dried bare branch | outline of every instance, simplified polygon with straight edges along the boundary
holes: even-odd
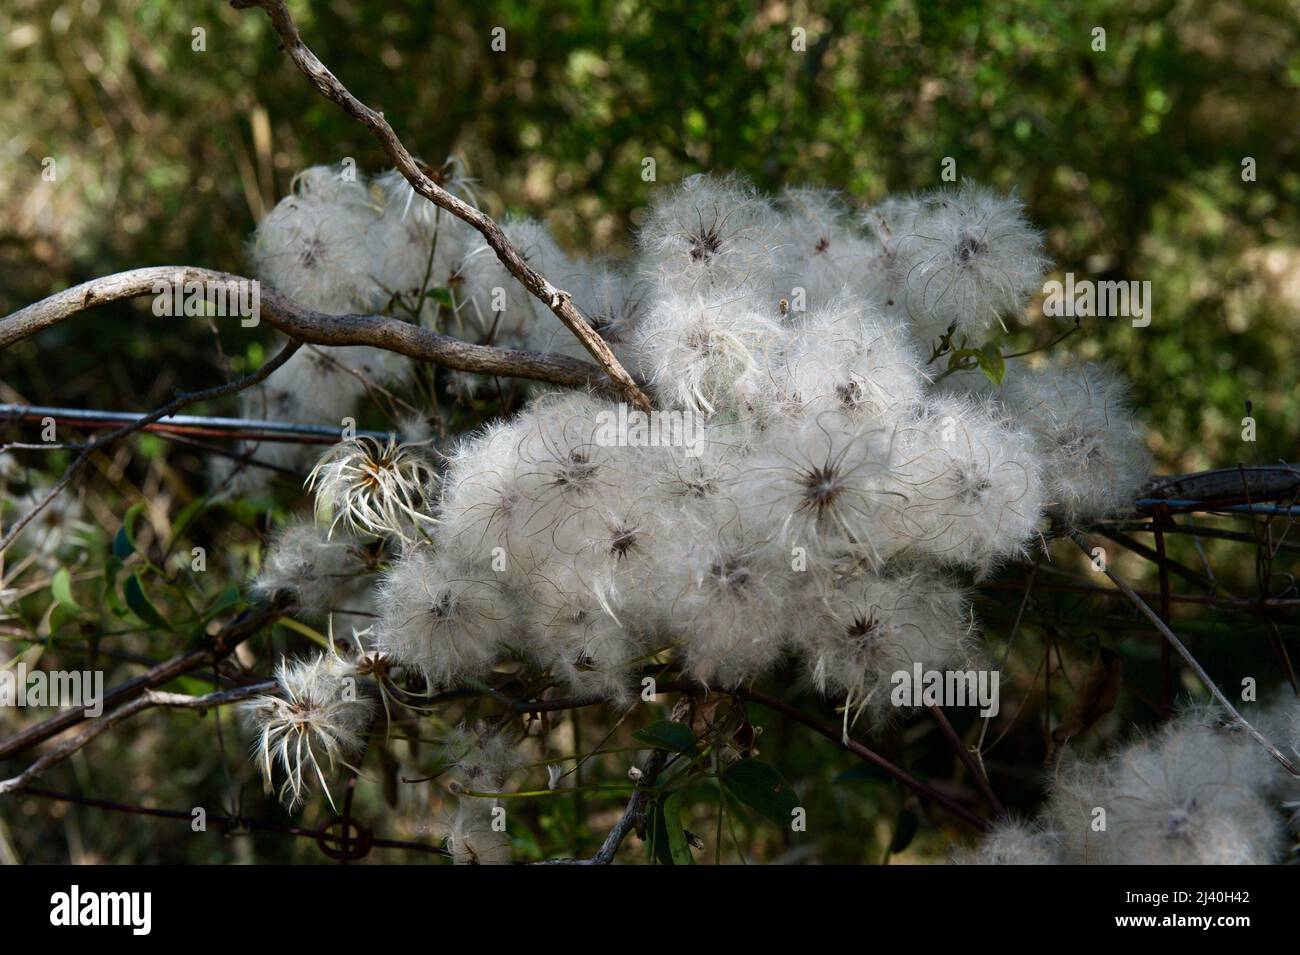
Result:
[[[590,859],[568,859],[546,860],[535,864],[542,865],[608,865],[612,863],[618,850],[628,833],[632,831],[643,816],[650,792],[664,767],[668,754],[665,750],[655,749],[647,760],[624,812],[607,835],[600,848]]]
[[[50,769],[69,758],[99,736],[143,710],[154,707],[171,707],[203,710],[244,700],[274,688],[275,680],[212,693],[201,697],[159,692],[147,689],[139,696],[94,720],[88,728],[59,744],[34,762],[19,775],[6,780],[0,780],[0,796],[17,792]]]
[[[369,345],[453,369],[485,375],[531,379],[571,387],[607,387],[607,377],[593,364],[568,357],[471,344],[389,316],[365,315],[331,315],[312,311],[269,289],[260,290],[260,317],[296,341],[320,346]],[[205,283],[210,284],[246,283],[250,280],[229,273],[191,266],[162,266],[136,269],[94,279],[50,296],[0,319],[0,350],[95,305],[154,294],[159,284]]]
[[[383,115],[357,100],[303,42],[297,26],[282,0],[230,0],[235,10],[258,6],[267,13],[290,58],[324,96],[339,105],[369,129],[394,165],[420,195],[469,224],[479,231],[503,264],[529,292],[545,304],[578,339],[614,382],[618,392],[634,405],[647,411],[651,408],[650,400],[619,362],[602,338],[594,331],[566,292],[555,287],[530,265],[491,218],[438,185],[423,169],[402,143]]]
[[[202,646],[159,664],[137,677],[106,692],[102,701],[105,708],[119,708],[131,700],[178,677],[212,664],[230,653],[237,645],[289,611],[290,605],[287,599],[278,598],[266,605],[246,611],[225,625]],[[87,718],[85,707],[67,709],[0,742],[0,759],[7,759],[71,728]]]

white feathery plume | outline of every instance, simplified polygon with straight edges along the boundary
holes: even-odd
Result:
[[[1003,387],[1003,398],[1011,418],[1031,432],[1045,464],[1046,490],[1052,509],[1071,521],[1100,519],[1130,512],[1138,492],[1150,475],[1152,461],[1141,432],[1129,408],[1126,384],[1107,367],[1096,364],[1071,365],[1052,361],[1039,370],[1019,370],[1007,377]]]
[[[518,521],[523,494],[518,480],[521,431],[520,420],[491,424],[461,440],[452,452],[442,477],[438,527],[435,533],[440,550],[481,569],[505,557],[512,567],[519,549],[511,531]]]
[[[384,210],[375,265],[376,277],[388,295],[398,295],[426,320],[435,308],[431,299],[419,304],[414,300],[422,292],[435,288],[449,288],[458,284],[458,268],[463,262],[467,244],[476,233],[472,226],[419,195],[401,173],[394,169],[376,176],[373,182]],[[477,197],[460,161],[453,156],[431,174],[444,189],[476,207]]]
[[[621,485],[637,472],[634,462],[637,449],[617,446],[616,437],[602,422],[618,415],[618,406],[581,393],[553,393],[539,395],[521,415],[516,429],[519,437],[516,479],[522,498],[513,530],[523,549],[555,550],[572,555],[587,543],[582,537],[581,515],[593,508],[602,494]]]
[[[885,511],[897,506],[891,471],[893,428],[861,423],[838,410],[827,410],[768,434],[766,446],[747,460],[736,483],[736,494],[751,523],[767,535],[783,560],[791,561],[797,547],[811,559],[839,558],[847,551],[855,553],[874,567],[880,565],[900,548],[893,530],[883,518]]]
[[[1152,738],[1126,749],[1115,761],[1110,829],[1115,843],[1114,858],[1118,864],[1268,864],[1280,857],[1283,833],[1275,811],[1261,798],[1256,789],[1257,780],[1249,776],[1251,740],[1238,737],[1234,740],[1213,728],[1178,719]]]
[[[705,296],[695,292],[667,291],[652,302],[638,328],[634,346],[638,369],[657,393],[661,405],[710,414],[744,411],[747,399],[757,399],[763,383],[756,380],[755,372],[766,363],[766,353],[781,347],[786,336],[776,317],[763,315],[742,300],[714,294]]]
[[[777,217],[771,203],[743,180],[733,177],[720,179],[696,174],[657,197],[650,207],[636,241],[645,276],[674,294],[733,294],[742,289],[768,289],[773,283],[778,239],[773,227]]]
[[[926,377],[921,360],[906,329],[897,320],[887,318],[866,302],[843,296],[823,308],[812,311],[793,329],[794,344],[783,354],[785,377],[777,379],[781,389],[812,413],[836,408],[867,421],[880,421],[900,415],[921,400]]]
[[[1040,461],[1027,434],[998,417],[994,407],[951,398],[937,398],[912,420],[900,425],[893,446],[892,487],[899,495],[897,504],[884,514],[885,522],[911,550],[957,564],[969,564],[985,571],[1003,560],[1022,555],[1037,528],[1045,503]]]
[[[513,848],[507,831],[494,827],[496,802],[485,798],[461,797],[450,823],[446,844],[456,865],[507,865],[512,862]]]
[[[917,663],[925,670],[941,670],[971,662],[974,623],[964,592],[954,581],[925,571],[915,570],[883,577],[869,572],[839,576],[816,574],[805,586],[792,613],[795,642],[814,686],[824,696],[843,699],[846,737],[849,724],[865,711],[874,728],[884,724],[899,713],[890,697],[894,673],[911,672]]]
[[[279,530],[268,547],[261,571],[254,584],[255,591],[267,596],[282,592],[292,594],[301,608],[310,613],[330,612],[335,609],[364,609],[368,602],[372,576],[377,570],[380,553],[377,546],[344,534],[332,536],[313,520],[290,523]]]
[[[1153,734],[1136,739],[1110,758],[1097,761],[1075,760],[1057,771],[1042,824],[1059,835],[1065,864],[1268,864],[1279,860],[1284,840],[1282,819],[1268,799],[1273,781],[1279,778],[1279,769],[1240,724],[1214,706],[1191,706]]]
[[[383,292],[373,274],[377,235],[384,208],[358,175],[346,176],[344,170],[319,165],[298,173],[289,195],[280,201],[260,222],[247,250],[258,277],[284,295],[309,308],[333,314],[378,311],[383,305]]]
[[[412,549],[386,572],[378,597],[382,615],[373,632],[377,648],[390,656],[394,663],[412,668],[423,674],[431,693],[452,687],[465,680],[483,678],[510,645],[522,642],[517,631],[518,606],[504,582],[490,571],[474,570],[423,547]]]
[[[466,787],[476,791],[499,792],[503,790],[509,776],[523,768],[524,760],[519,748],[520,740],[509,731],[490,727],[480,722],[473,725],[460,724],[449,730],[443,738],[443,745],[447,759]]]
[[[693,528],[686,524],[665,549],[662,567],[656,576],[670,616],[673,634],[683,643],[685,671],[703,684],[733,687],[757,677],[777,662],[788,641],[790,624],[784,608],[796,582],[789,561],[773,551],[767,539],[737,513],[723,495],[713,500],[710,507],[718,512],[709,527]]]
[[[1057,833],[1062,847],[1062,861],[1066,864],[1105,865],[1114,862],[1115,842],[1110,833],[1109,817],[1112,807],[1113,783],[1111,764],[1105,760],[1089,761],[1066,754],[1056,768],[1050,783],[1048,801],[1040,815],[1045,829]]]
[[[647,284],[623,266],[601,259],[569,263],[554,275],[548,275],[558,287],[570,293],[572,301],[581,311],[594,331],[602,337],[625,366],[633,363],[632,345],[638,323],[647,301]],[[589,361],[590,355],[579,339],[561,323],[542,317],[526,330],[528,348],[546,353],[557,353]]]
[[[477,338],[485,343],[506,347],[524,347],[532,325],[538,322],[558,323],[558,319],[522,285],[500,260],[496,253],[482,236],[476,234],[468,241],[462,264],[456,269],[463,302],[461,313],[475,329]],[[502,232],[530,266],[549,278],[570,267],[569,260],[560,249],[544,224],[532,219],[511,219],[502,224]]]
[[[787,302],[790,309],[789,317],[796,320],[805,311],[809,312],[830,305],[851,289],[861,288],[869,281],[874,260],[879,254],[878,243],[854,231],[843,196],[834,190],[798,187],[783,190],[778,201],[779,216],[776,220],[778,250],[774,296]]]
[[[903,230],[890,229],[896,242],[893,266],[898,297],[895,304],[912,324],[919,341],[929,348],[953,325],[966,335],[976,335],[1000,321],[1001,316],[1017,313],[1041,287],[1048,263],[1043,254],[1041,234],[1027,222],[1018,199],[964,182],[958,189],[937,190],[926,195],[918,208],[909,203],[888,212],[903,224]]]
[[[523,761],[518,749],[518,740],[508,733],[478,724],[472,728],[461,725],[450,731],[445,738],[445,749],[457,777],[450,787],[454,793],[461,793],[466,789],[476,792],[498,793],[504,791],[508,775],[522,767]],[[459,795],[457,807],[448,824],[447,848],[456,864],[481,865],[508,864],[512,861],[512,843],[495,811],[500,800],[481,796]]]
[[[1018,819],[1005,819],[995,823],[990,831],[973,847],[953,853],[952,863],[962,865],[1061,865],[1062,849],[1057,835],[1031,822]]]
[[[291,811],[302,803],[315,778],[333,804],[325,777],[325,769],[333,771],[338,763],[344,765],[359,753],[374,713],[374,700],[360,690],[355,673],[334,654],[321,654],[309,659],[281,660],[275,672],[280,694],[259,696],[241,705],[243,716],[257,732],[254,749],[266,790],[269,794],[277,763],[285,776],[278,795]]]
[[[424,525],[436,523],[436,518],[427,513],[430,486],[436,479],[436,470],[422,447],[400,443],[390,436],[385,442],[366,435],[337,443],[324,455],[308,477],[307,488],[315,493],[317,512],[331,515],[330,534],[340,524],[362,533],[376,535],[389,534],[404,540],[422,534]]]
[[[59,553],[79,544],[83,546],[94,537],[94,526],[85,519],[85,510],[81,497],[70,492],[55,495],[23,530],[17,540],[25,555],[42,568],[52,570],[60,566]],[[24,515],[33,511],[47,495],[48,487],[35,486],[26,493],[12,498],[0,497],[0,517],[4,516],[5,504],[11,503],[17,515]],[[0,493],[6,490],[0,484]]]
[[[528,596],[525,601],[524,620],[528,627],[531,652],[542,666],[564,681],[570,693],[576,696],[598,695],[623,703],[631,702],[631,667],[648,648],[646,634],[639,621],[621,622],[602,607],[598,597],[564,560],[556,560],[539,566],[530,576]]]

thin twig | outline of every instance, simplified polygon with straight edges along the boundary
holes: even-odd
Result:
[[[237,645],[289,611],[290,605],[287,598],[277,597],[269,604],[243,612],[206,640],[205,645],[158,664],[143,674],[106,692],[102,700],[103,707],[115,709],[145,692],[186,674],[212,664],[230,653]],[[86,706],[65,710],[0,742],[0,759],[10,758],[75,726],[87,718]]]
[[[271,681],[208,694],[201,697],[159,692],[147,689],[139,696],[94,720],[90,726],[75,736],[61,743],[43,755],[17,776],[0,782],[0,795],[6,795],[20,790],[50,769],[66,760],[99,736],[143,710],[154,707],[174,707],[204,710],[244,700],[273,688],[276,682]]]
[[[981,793],[995,815],[999,817],[1005,815],[1005,808],[992,788],[991,784],[981,764],[977,763],[969,749],[956,732],[939,705],[928,705],[927,708],[939,726],[942,733]]]
[[[1035,561],[1025,582],[1025,589],[999,665],[999,672],[1005,667],[1021,625],[1024,613],[1030,598],[1037,576],[1040,565],[1039,559]],[[983,759],[984,745],[992,716],[984,716],[982,720],[981,730],[974,754],[982,770],[986,771]]]
[[[899,782],[938,804],[979,830],[986,831],[990,828],[989,822],[852,738],[845,739],[840,728],[828,725],[784,702],[753,691],[737,690],[736,695],[795,720],[884,771]]]
[[[198,401],[220,397],[243,390],[262,381],[283,364],[301,347],[301,343],[291,340],[271,359],[256,372],[241,379],[196,392],[181,393],[171,402],[131,423],[97,438],[87,446],[28,513],[15,522],[0,542],[0,552],[4,551],[30,522],[61,493],[98,450],[123,437],[141,430],[148,425],[172,414],[180,409]]]
[[[1300,769],[1248,721],[1240,714],[1182,642],[1160,617],[1130,586],[1107,565],[1103,571],[1170,643],[1220,704],[1293,776],[1300,776]],[[1091,550],[1080,534],[1075,534],[1071,537],[1085,555],[1091,557]]]
[[[427,174],[402,143],[383,115],[357,100],[303,42],[298,28],[282,0],[230,0],[234,9],[259,7],[267,13],[285,51],[301,71],[324,96],[340,106],[369,129],[394,165],[420,195],[469,224],[479,231],[505,267],[571,331],[615,383],[616,390],[637,407],[647,411],[652,407],[649,399],[572,302],[568,293],[555,287],[529,264],[493,220],[476,208],[444,189]]]
[[[572,387],[605,387],[609,381],[600,368],[587,362],[561,355],[477,345],[431,331],[394,317],[379,315],[330,315],[305,308],[269,288],[260,288],[259,317],[294,340],[315,345],[368,345],[453,369],[486,375],[523,378]],[[95,279],[40,300],[0,320],[0,350],[96,305],[154,294],[157,286],[196,283],[205,285],[251,282],[246,278],[210,269],[185,265],[139,268]]]
[[[118,803],[106,800],[32,787],[26,787],[20,796],[42,798],[116,812],[193,822],[194,810],[172,810]],[[236,816],[209,816],[207,822],[220,826],[228,832],[249,830],[321,840],[321,831]],[[368,844],[374,848],[389,848],[419,851],[442,856],[450,855],[448,850],[431,844],[373,837]]]

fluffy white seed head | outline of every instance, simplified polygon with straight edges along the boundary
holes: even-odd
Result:
[[[382,194],[386,216],[416,224],[430,238],[436,233],[440,233],[448,220],[461,221],[419,194],[399,170],[391,169],[376,176],[373,181]],[[478,207],[477,195],[474,190],[474,180],[467,175],[463,162],[455,157],[449,157],[440,167],[433,171],[432,179],[444,189],[472,206]],[[473,228],[464,224],[465,231]]]
[[[276,671],[279,694],[256,697],[242,705],[242,714],[256,732],[255,754],[268,794],[271,790],[277,764],[285,777],[279,791],[280,798],[291,810],[299,806],[317,780],[329,796],[325,773],[357,755],[373,716],[374,701],[359,688],[355,673],[335,655],[323,654],[309,659],[282,660]]]
[[[564,681],[570,693],[576,696],[597,695],[623,703],[630,702],[632,695],[632,669],[645,650],[646,634],[639,620],[615,618],[589,586],[560,560],[538,567],[530,577],[523,620],[528,628],[531,642],[530,650],[542,666]]]
[[[277,532],[268,548],[263,566],[254,586],[259,593],[269,596],[282,592],[291,593],[303,611],[314,613],[364,609],[368,607],[372,577],[377,568],[380,551],[377,542],[368,542],[344,533],[333,535],[313,520],[290,523]]]
[[[420,671],[432,691],[455,687],[465,680],[483,678],[506,649],[520,641],[517,631],[518,607],[502,580],[490,571],[478,571],[424,548],[413,549],[387,571],[378,599],[383,614],[375,629],[376,646],[396,663]]]
[[[900,575],[882,576],[862,572],[845,576],[815,575],[806,584],[793,610],[794,639],[812,683],[822,695],[843,700],[847,722],[866,711],[873,726],[880,726],[899,713],[890,698],[894,673],[909,672],[919,663],[926,670],[939,670],[968,662],[972,651],[973,621],[963,590],[952,580],[923,571],[910,571]]]
[[[16,544],[40,567],[52,570],[60,566],[60,554],[75,546],[89,546],[88,542],[93,539],[94,526],[85,519],[85,508],[82,500],[77,494],[66,492],[55,496],[20,533]],[[5,505],[12,504],[17,518],[32,512],[46,496],[49,488],[39,486],[11,499],[0,498],[0,515],[7,509]],[[6,490],[0,484],[0,492]]]
[[[1053,361],[1038,370],[1017,370],[1004,383],[1003,396],[1011,418],[1031,432],[1045,465],[1046,491],[1052,509],[1069,521],[1100,519],[1129,512],[1139,491],[1151,472],[1151,457],[1129,406],[1126,383],[1105,366],[1094,364],[1071,365]]]
[[[540,396],[521,414],[518,424],[518,454],[517,481],[522,499],[513,531],[524,545],[574,555],[587,543],[582,538],[583,520],[608,494],[629,482],[637,473],[638,449],[618,445],[616,434],[605,424],[619,414],[617,405],[582,394],[553,393]]]
[[[509,731],[481,724],[469,725],[462,723],[448,731],[443,740],[445,755],[457,775],[466,787],[478,791],[498,792],[504,789],[509,776],[522,768],[524,760],[520,750],[520,741]]]
[[[1277,778],[1277,769],[1246,730],[1214,707],[1191,707],[1153,734],[1135,740],[1110,758],[1097,761],[1074,760],[1057,772],[1042,824],[1060,835],[1064,862],[1072,864],[1266,864],[1278,861],[1284,840],[1281,817],[1268,801],[1269,781]]]
[[[896,320],[887,318],[863,300],[843,297],[822,308],[811,312],[793,329],[794,344],[782,354],[784,377],[776,376],[778,388],[812,414],[835,408],[865,421],[881,422],[899,415],[921,400],[926,377],[921,360],[906,329]]]
[[[1057,834],[1062,848],[1062,861],[1067,864],[1105,865],[1114,863],[1115,841],[1111,835],[1109,815],[1113,809],[1113,780],[1110,762],[1081,760],[1066,754],[1054,772],[1049,789],[1049,800],[1041,815],[1044,828]]]
[[[555,274],[547,276],[561,289],[567,291],[594,331],[601,336],[626,366],[633,360],[631,348],[638,322],[647,302],[647,283],[624,266],[600,259],[570,263]],[[538,351],[563,354],[583,360],[591,360],[585,347],[570,330],[547,314],[527,328],[528,347]]]
[[[895,504],[890,471],[893,428],[865,424],[838,410],[827,410],[769,434],[767,444],[746,462],[736,483],[738,498],[749,520],[766,534],[781,557],[788,561],[803,555],[816,562],[853,553],[874,567],[880,565],[898,550],[899,544],[883,514]]]
[[[919,208],[909,203],[888,211],[902,227],[890,230],[896,243],[893,265],[898,307],[913,326],[919,341],[929,348],[953,325],[967,335],[976,335],[998,322],[1001,316],[1017,313],[1041,286],[1047,263],[1042,250],[1042,236],[1024,219],[1021,203],[1013,196],[1005,196],[965,182],[956,190],[937,190],[925,196]]]
[[[744,413],[749,404],[764,403],[757,371],[767,363],[767,354],[781,347],[788,336],[775,319],[760,313],[742,300],[722,296],[667,292],[653,301],[638,329],[634,349],[639,369],[657,393],[661,405],[709,414]]]
[[[513,854],[512,843],[505,829],[494,824],[495,818],[492,810],[497,807],[493,800],[476,797],[463,797],[458,800],[457,807],[450,822],[446,844],[456,865],[507,865],[511,863]]]
[[[745,289],[767,289],[773,284],[778,240],[774,228],[777,217],[770,202],[757,194],[751,185],[737,178],[719,179],[703,175],[691,176],[655,200],[648,211],[637,241],[645,276],[675,294],[732,294]]]
[[[698,529],[685,525],[666,550],[657,579],[663,581],[660,594],[669,610],[673,635],[683,644],[686,673],[705,684],[733,687],[755,678],[774,665],[785,648],[791,626],[785,607],[795,582],[789,562],[774,552],[767,538],[735,510],[724,496],[711,504],[716,513],[707,525]]]
[[[406,379],[413,367],[411,360],[397,353],[364,346],[304,346],[264,382],[240,395],[240,413],[245,418],[296,422],[336,427],[347,417],[355,416],[358,406],[371,386],[390,387]],[[317,450],[313,445],[263,441],[245,443],[240,450],[267,464],[293,471],[308,471],[315,463]],[[266,472],[249,466],[236,478],[236,493],[260,490],[264,485]],[[217,470],[217,476],[224,480],[230,469]]]
[[[391,170],[375,178],[375,188],[385,211],[377,227],[374,275],[386,296],[391,310],[400,314],[416,313],[427,326],[436,310],[436,301],[430,296],[421,301],[420,296],[433,289],[448,288],[456,284],[453,279],[464,260],[467,245],[475,231],[468,224],[416,193],[400,172]],[[457,187],[456,180],[448,179],[444,185],[449,188]]]
[[[1247,774],[1253,764],[1241,742],[1231,744],[1214,729],[1179,720],[1152,738],[1129,748],[1115,761],[1111,824],[1117,864],[1270,864],[1277,860],[1282,846],[1282,831],[1275,811],[1258,795],[1257,780]]]
[[[517,422],[495,423],[461,440],[452,453],[442,479],[438,526],[435,531],[439,549],[480,570],[494,563],[506,569],[515,566],[520,547],[510,532],[518,520],[524,495],[518,481],[521,428]]]
[[[1034,823],[1017,819],[1008,819],[996,823],[987,835],[974,847],[955,853],[952,860],[954,864],[969,865],[1053,865],[1061,863],[1062,851],[1056,834],[1044,830]]]
[[[843,196],[832,190],[805,188],[788,188],[782,192],[778,204],[780,215],[776,223],[778,248],[774,297],[787,301],[790,318],[828,306],[852,290],[864,288],[871,280],[880,247],[874,239],[861,235],[854,229]]]
[[[383,207],[359,177],[345,178],[341,169],[319,166],[298,173],[290,195],[280,201],[260,222],[247,250],[258,278],[293,300],[311,308],[333,314],[376,311],[383,306],[383,292],[373,273]]]
[[[393,437],[384,442],[366,435],[335,444],[322,458],[309,476],[307,485],[315,494],[318,513],[329,515],[331,532],[341,524],[360,533],[376,535],[392,535],[404,540],[418,538],[436,519],[428,513],[430,486],[436,479],[436,471],[423,446],[399,444]]]
[[[884,515],[887,523],[910,550],[948,562],[973,565],[984,570],[1003,560],[1024,554],[1041,516],[1045,502],[1040,463],[1028,435],[1000,418],[992,405],[978,405],[958,399],[942,398],[933,401],[915,418],[899,427],[893,448],[892,487],[898,494],[895,506]]]
[[[558,319],[515,278],[483,237],[477,234],[468,241],[464,259],[457,271],[459,293],[462,299],[459,313],[480,341],[504,347],[523,347],[534,322],[558,323]],[[544,224],[531,219],[511,219],[502,224],[502,230],[508,240],[532,268],[549,278],[572,267]]]

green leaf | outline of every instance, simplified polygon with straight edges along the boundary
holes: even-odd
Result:
[[[52,594],[58,605],[75,612],[80,612],[82,608],[80,606],[72,595],[70,574],[66,567],[60,567],[54,575],[51,586]]]
[[[979,353],[971,349],[955,349],[949,353],[948,370],[953,371],[961,369],[966,359],[971,358],[977,358]]]
[[[668,853],[674,865],[694,865],[694,859],[686,839],[686,834],[681,821],[681,791],[670,793],[663,801],[663,820]]]
[[[132,574],[124,584],[124,594],[127,605],[134,614],[147,624],[171,631],[171,626],[152,604],[144,590],[138,574]]]
[[[114,538],[113,545],[113,554],[120,560],[125,561],[136,549],[134,533],[134,527],[140,513],[144,508],[144,503],[137,503],[126,512],[122,524]]]
[[[910,810],[904,810],[899,816],[889,848],[889,853],[893,855],[903,851],[910,845],[919,827],[919,820],[916,814]]]
[[[185,506],[173,521],[169,539],[163,549],[165,553],[170,553],[181,536],[191,523],[211,502],[210,497],[198,497]]]
[[[757,811],[780,826],[789,826],[793,810],[799,805],[796,793],[776,770],[756,759],[746,758],[733,764],[724,771],[722,780],[728,791],[739,800]]]
[[[117,585],[118,575],[122,568],[122,561],[115,556],[110,556],[106,562],[103,590],[103,601],[116,618],[122,619],[126,616],[127,610],[118,594]]]
[[[674,860],[668,848],[667,828],[664,815],[664,800],[660,799],[655,801],[649,822],[647,833],[648,850],[651,861],[663,865],[675,865]]]
[[[682,753],[690,752],[695,747],[695,736],[689,727],[682,723],[665,720],[659,720],[648,725],[635,733],[633,738],[653,748]]]
[[[455,304],[451,293],[449,289],[439,287],[428,290],[424,297],[432,299],[447,308],[454,308]]]
[[[242,602],[240,591],[237,585],[232,584],[225,588],[214,603],[203,613],[203,619],[205,623],[224,611]]]
[[[1005,372],[1005,360],[995,342],[988,342],[983,345],[979,351],[974,353],[980,367],[995,385],[1001,385]]]

